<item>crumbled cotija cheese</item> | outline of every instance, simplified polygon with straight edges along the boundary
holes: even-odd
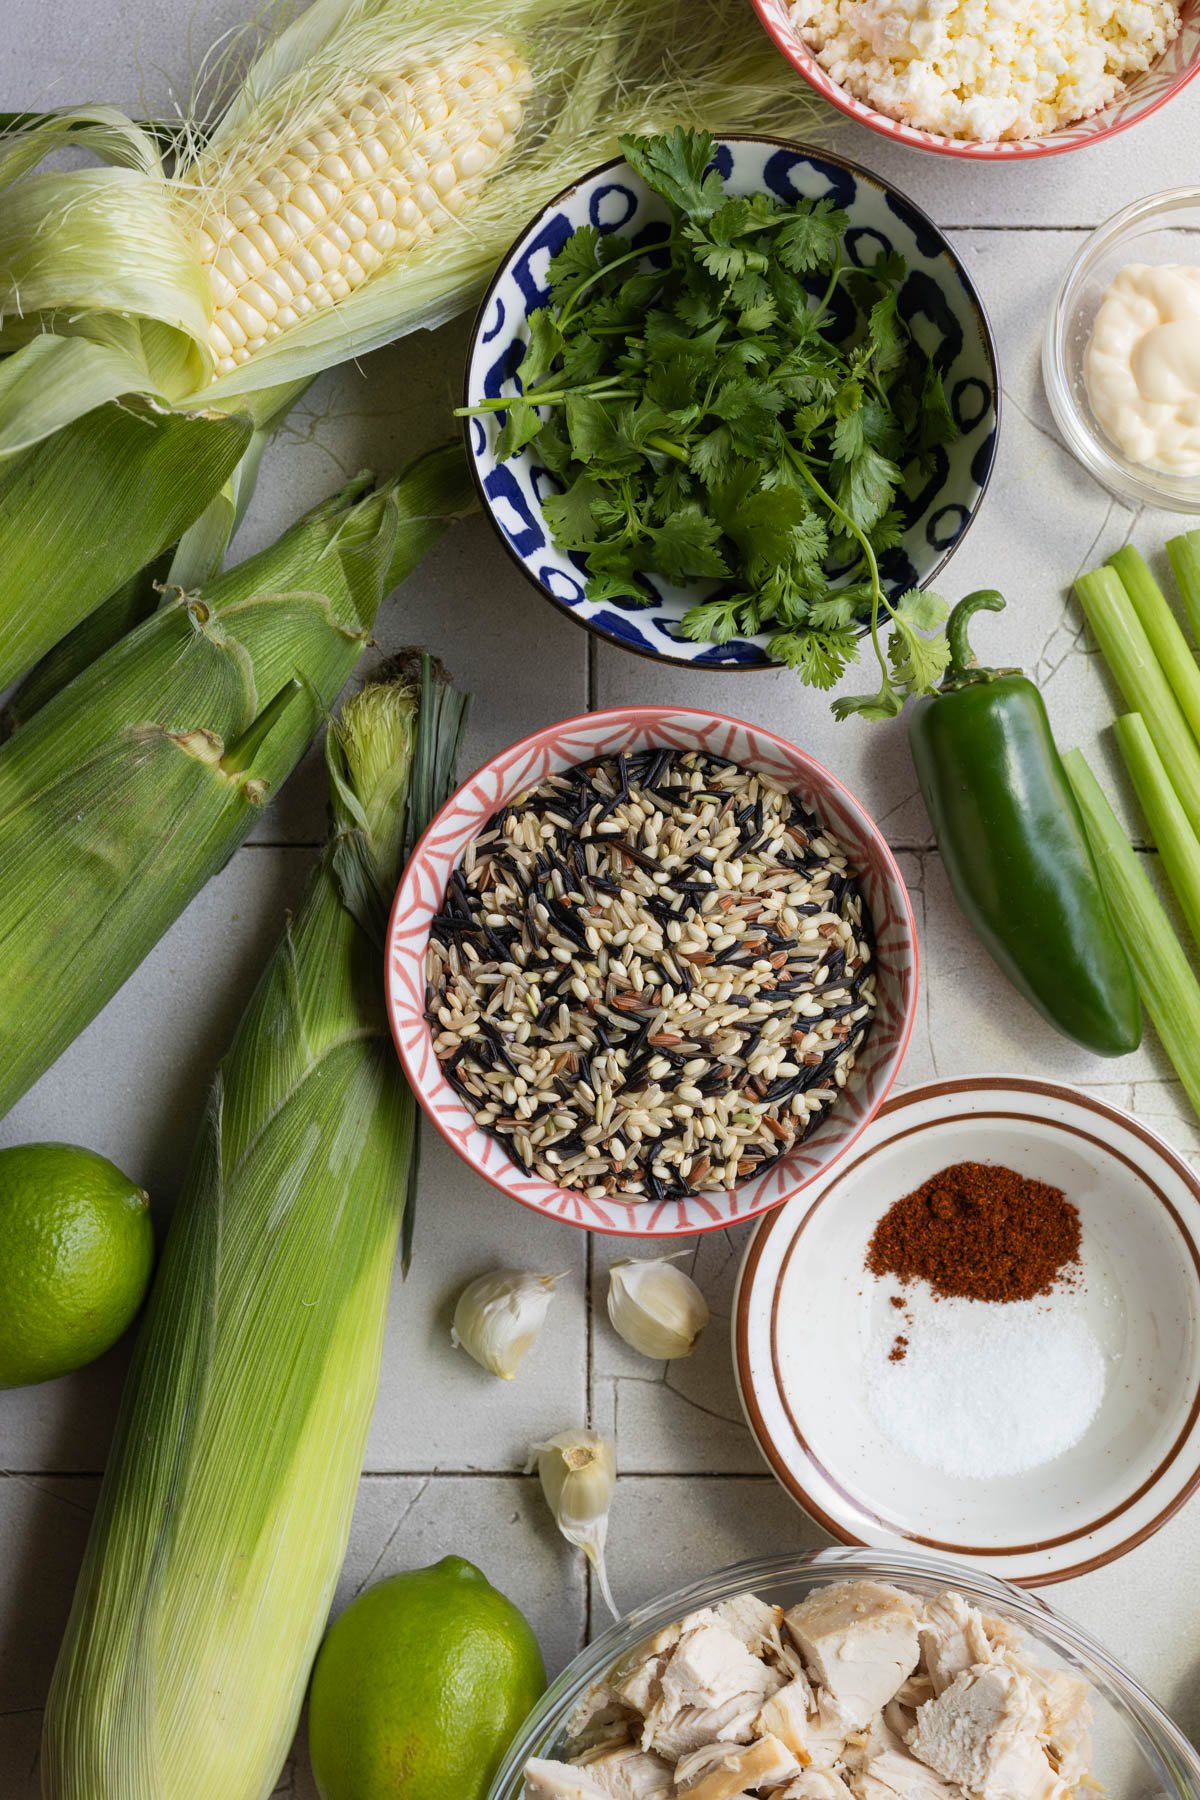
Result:
[[[1126,77],[1146,69],[1177,36],[1181,22],[1173,0],[795,0],[791,15],[802,37],[827,72],[852,95],[891,117],[936,134],[985,141],[1041,135],[1100,110],[1121,92]]]

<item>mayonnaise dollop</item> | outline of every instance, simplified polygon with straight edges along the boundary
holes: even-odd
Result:
[[[1200,266],[1130,264],[1119,273],[1102,298],[1084,360],[1084,375],[1092,412],[1105,433],[1129,460],[1144,467],[1184,476],[1200,474]]]

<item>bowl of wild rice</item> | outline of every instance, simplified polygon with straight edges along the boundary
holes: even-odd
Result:
[[[387,1000],[394,1038],[412,1087],[431,1121],[472,1168],[523,1204],[587,1228],[627,1235],[686,1235],[752,1218],[788,1199],[842,1156],[885,1100],[907,1048],[917,997],[917,942],[906,888],[882,834],[860,804],[821,764],[772,732],[715,713],[646,706],[590,714],[547,727],[490,760],[448,800],[419,844],[396,895],[387,937]]]

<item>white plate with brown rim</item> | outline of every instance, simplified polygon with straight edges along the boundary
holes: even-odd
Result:
[[[846,1544],[934,1550],[1023,1584],[1040,1585],[1084,1574],[1135,1547],[1165,1523],[1200,1483],[1200,1181],[1175,1151],[1139,1120],[1068,1086],[1017,1077],[979,1077],[928,1084],[893,1096],[863,1133],[852,1154],[759,1224],[742,1263],[733,1315],[734,1364],[744,1409],[754,1436],[781,1483],[817,1522]],[[881,1332],[896,1326],[896,1283],[867,1274],[864,1257],[874,1227],[888,1207],[946,1167],[965,1161],[998,1164],[1061,1189],[1081,1212],[1083,1272],[1066,1299],[1104,1354],[1104,1394],[1086,1431],[1070,1448],[1021,1474],[955,1477],[943,1472],[885,1431],[873,1400]]]

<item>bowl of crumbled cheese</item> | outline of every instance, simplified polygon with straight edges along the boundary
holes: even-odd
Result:
[[[1200,0],[1132,0],[1121,6],[1095,6],[1083,0],[1047,0],[1036,6],[1002,0],[751,0],[770,38],[809,83],[843,112],[883,135],[939,154],[988,159],[1053,155],[1100,141],[1154,113],[1200,70]]]
[[[1200,1756],[1165,1712],[1111,1654],[1079,1627],[1008,1583],[925,1553],[795,1549],[739,1564],[643,1605],[588,1646],[554,1682],[527,1720],[494,1778],[488,1800],[733,1800],[750,1793],[792,1800],[1025,1800],[1191,1800],[1200,1789]]]
[[[960,1078],[910,1089],[883,1107],[845,1162],[761,1225],[747,1252],[734,1309],[735,1368],[748,1421],[778,1478],[810,1515],[847,1543],[933,1549],[1022,1583],[1041,1584],[1081,1575],[1131,1550],[1164,1524],[1200,1485],[1200,1181],[1179,1155],[1139,1119],[1067,1086],[1015,1077]]]

